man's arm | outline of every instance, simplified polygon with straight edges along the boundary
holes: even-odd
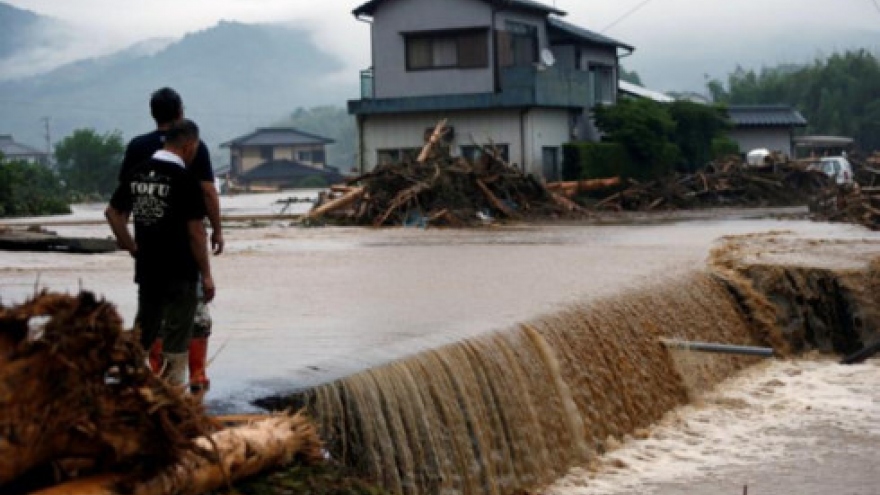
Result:
[[[105,210],[105,216],[118,245],[122,249],[128,251],[133,257],[137,251],[137,245],[134,239],[131,235],[128,229],[128,220],[131,213],[121,211],[109,205]]]
[[[204,294],[204,301],[209,302],[214,298],[215,292],[215,286],[212,276],[207,246],[207,237],[204,225],[202,219],[194,220],[188,220],[187,226],[190,240],[190,246],[193,255],[197,263],[202,280],[201,282]]]
[[[213,181],[202,181],[200,183],[204,198],[207,215],[212,229],[211,240],[211,245],[214,256],[222,253],[225,244],[222,232],[220,213],[219,195]]]

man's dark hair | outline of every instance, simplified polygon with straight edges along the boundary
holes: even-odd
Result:
[[[151,114],[158,125],[164,125],[173,122],[182,116],[183,112],[183,104],[180,95],[173,89],[169,87],[163,87],[152,94],[150,101]]]
[[[166,132],[165,137],[165,143],[174,146],[180,146],[192,141],[198,141],[199,137],[199,127],[191,120],[185,118],[178,121],[171,123]]]

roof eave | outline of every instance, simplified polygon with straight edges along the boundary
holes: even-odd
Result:
[[[513,5],[512,0],[482,0],[495,5],[499,5],[503,7],[508,6],[512,7],[518,10],[523,10],[543,13],[544,14],[554,14],[560,16],[566,16],[567,12],[558,9],[550,6],[543,6]],[[357,20],[364,17],[373,17],[376,9],[383,0],[371,0],[350,11]]]

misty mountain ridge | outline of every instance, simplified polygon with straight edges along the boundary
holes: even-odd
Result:
[[[343,118],[345,102],[358,97],[358,72],[345,73],[342,61],[316,44],[309,30],[277,24],[249,24],[227,21],[176,39],[148,39],[107,55],[56,64],[101,35],[79,32],[60,21],[0,3],[0,134],[13,134],[18,141],[41,148],[45,146],[44,118],[49,118],[51,139],[56,143],[79,128],[92,128],[101,133],[119,130],[126,140],[155,126],[149,115],[148,100],[150,93],[161,86],[172,86],[183,95],[187,115],[197,121],[220,166],[228,161],[228,152],[219,153],[219,144],[263,126],[290,121],[289,116],[298,109],[331,106],[341,110],[337,118]],[[724,82],[738,67],[759,72],[762,67],[806,65],[837,52],[861,48],[880,53],[880,30],[845,30],[830,26],[808,32],[750,33],[733,46],[698,43],[673,34],[648,40],[629,39],[637,48],[633,57],[620,60],[628,69],[637,72],[646,86],[655,90],[705,92],[705,83],[712,78]],[[304,125],[299,117],[293,119],[303,130],[319,133],[337,113],[321,111],[315,130]],[[334,162],[335,149],[327,150],[332,165],[347,165]],[[340,142],[343,135],[325,135]]]
[[[0,133],[11,133],[20,141],[34,145],[45,141],[42,117],[49,117],[54,143],[80,128],[92,128],[101,133],[119,130],[126,139],[155,127],[148,110],[149,95],[159,87],[170,86],[180,92],[184,100],[187,115],[200,123],[205,141],[216,151],[220,143],[282,119],[298,108],[322,105],[344,105],[345,100],[357,95],[357,74],[341,83],[337,82],[339,72],[343,70],[342,62],[313,43],[310,33],[303,29],[271,24],[250,24],[222,21],[213,27],[188,34],[178,40],[148,40],[108,56],[80,60],[39,75],[0,82]],[[217,156],[219,166],[229,160],[225,153]]]
[[[52,69],[60,64],[75,60],[77,57],[73,50],[80,51],[77,33],[74,28],[55,18],[44,16],[0,2],[0,80],[5,80],[33,75]]]

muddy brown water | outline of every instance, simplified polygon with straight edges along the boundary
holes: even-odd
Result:
[[[569,467],[600,462],[631,432],[647,430],[669,410],[755,360],[672,357],[655,343],[658,335],[750,343],[749,325],[737,310],[737,303],[706,272],[708,254],[722,236],[773,232],[770,238],[744,249],[744,256],[773,256],[793,262],[820,263],[842,269],[864,265],[865,258],[880,252],[878,236],[858,227],[752,217],[752,213],[723,212],[695,219],[646,225],[592,225],[524,226],[462,231],[426,230],[304,229],[282,225],[227,230],[228,252],[214,261],[219,296],[212,308],[216,323],[210,406],[218,410],[242,410],[255,397],[322,385],[315,400],[337,458],[359,454],[352,463],[402,493],[507,493],[514,487],[538,488],[565,474]],[[57,290],[91,289],[115,302],[129,323],[135,309],[130,259],[122,254],[76,257],[60,254],[0,253],[0,294],[6,304],[24,298],[38,285]],[[786,239],[799,239],[798,247],[785,252],[768,248]],[[96,227],[66,227],[71,235],[106,232]],[[603,474],[598,468],[582,479],[590,481]],[[581,493],[569,485],[557,493]]]

